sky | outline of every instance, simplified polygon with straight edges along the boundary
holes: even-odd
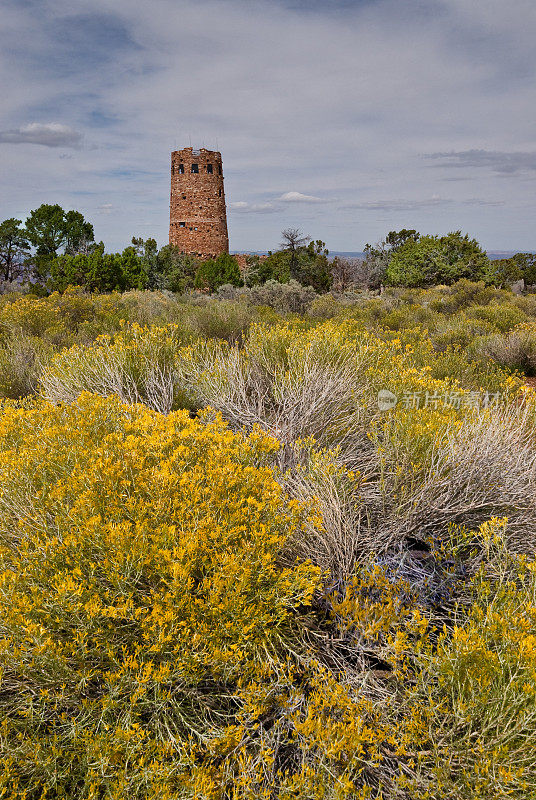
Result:
[[[408,227],[426,233],[467,232],[489,250],[536,250],[535,209],[536,163],[536,3],[532,0],[131,0],[0,0],[0,77],[2,88],[0,123],[0,219],[24,217],[43,202],[81,210],[110,251],[124,248],[134,235],[167,243],[169,218],[170,151],[192,145],[222,151],[231,251],[276,249],[282,228],[296,227],[336,251],[358,251],[382,239],[388,231]]]

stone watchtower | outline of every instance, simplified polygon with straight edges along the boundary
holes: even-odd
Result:
[[[229,246],[221,153],[203,148],[198,150],[189,147],[171,153],[171,182],[169,243],[179,247],[181,251],[203,257],[210,257],[229,252]]]

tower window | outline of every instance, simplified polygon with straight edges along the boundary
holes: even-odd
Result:
[[[186,223],[184,222],[179,222],[179,227],[183,227],[182,228],[186,227]]]
[[[180,163],[182,164],[179,164],[178,169],[179,174],[184,174],[185,170],[184,168],[184,164]]]
[[[222,175],[222,167],[220,164],[218,170],[219,171],[219,175]]]
[[[213,165],[211,164],[207,164],[207,173],[209,174],[213,174]]]
[[[220,187],[219,192],[219,197],[223,196],[222,195],[222,191]]]
[[[198,163],[192,163],[191,170],[192,173],[194,173],[198,174],[199,172],[199,167]]]

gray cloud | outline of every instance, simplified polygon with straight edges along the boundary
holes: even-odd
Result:
[[[272,200],[256,202],[238,201],[230,202],[228,206],[230,210],[240,213],[257,214],[275,213],[277,212],[282,213],[286,204],[322,204],[328,202],[318,197],[301,193],[296,191],[289,191]]]
[[[485,5],[464,0],[332,0],[137,0],[41,0],[37,2],[3,0],[0,33],[0,77],[3,85],[1,142],[40,141],[42,147],[0,147],[3,190],[0,196],[0,218],[22,217],[42,202],[57,202],[85,213],[108,248],[122,248],[143,229],[165,244],[169,215],[169,151],[190,144],[222,150],[232,250],[256,250],[276,247],[283,227],[298,227],[335,250],[361,250],[364,242],[380,240],[388,230],[407,226],[435,234],[464,228],[489,249],[535,249],[532,144],[535,140],[536,5],[533,0],[487,0]],[[61,159],[61,145],[18,127],[27,121],[46,127],[53,118],[75,133],[85,131],[91,147],[71,138],[60,144],[76,157]],[[299,186],[299,195],[320,200],[286,199]],[[95,211],[108,203],[120,212]]]
[[[318,197],[311,195],[304,194],[300,192],[294,191],[290,191],[281,195],[278,200],[285,203],[313,203],[313,204],[326,202],[326,201]]]
[[[228,203],[228,209],[241,213],[258,213],[262,214],[267,213],[271,213],[279,211],[279,207],[275,204],[271,202],[257,203],[250,203],[243,201],[239,201],[235,202]]]
[[[441,162],[442,167],[467,168],[471,167],[488,168],[497,173],[512,174],[536,170],[536,152],[516,152],[494,151],[479,149],[461,151],[441,152],[427,154],[425,158]]]
[[[417,209],[423,209],[445,205],[447,205],[453,201],[437,197],[433,197],[429,199],[395,199],[387,200],[367,201],[351,203],[341,206],[341,208],[352,209],[358,209],[372,211],[382,210],[383,211],[409,211]]]
[[[15,129],[0,131],[0,143],[9,144],[36,144],[53,148],[62,147],[79,148],[83,138],[82,134],[69,126],[58,123],[41,123],[33,122]]]
[[[500,200],[498,201],[476,198],[457,200],[435,196],[428,199],[396,199],[349,203],[340,207],[348,209],[358,209],[372,211],[408,211],[432,209],[436,207],[457,205],[480,206],[495,206],[504,205],[504,201]]]

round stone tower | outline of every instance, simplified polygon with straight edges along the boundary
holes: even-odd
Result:
[[[199,150],[189,147],[171,153],[171,182],[169,243],[179,247],[181,251],[203,257],[210,257],[229,252],[224,184],[221,153],[203,148]]]

